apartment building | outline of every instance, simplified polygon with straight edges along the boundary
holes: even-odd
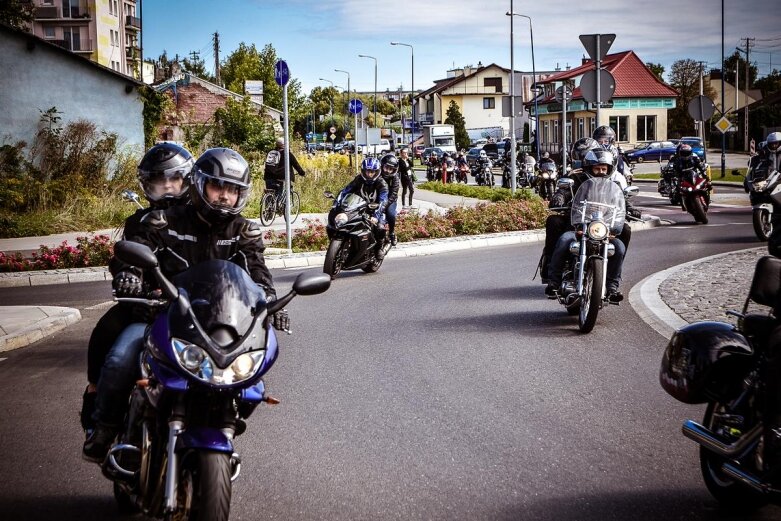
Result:
[[[134,78],[140,79],[141,61],[140,35],[141,27],[140,9],[142,0],[31,0],[35,7],[33,22],[30,29],[33,34],[39,37],[74,53],[82,55],[97,63]]]

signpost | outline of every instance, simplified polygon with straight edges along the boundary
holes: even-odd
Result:
[[[290,177],[290,170],[289,125],[288,96],[288,85],[290,74],[287,63],[283,60],[278,60],[275,65],[275,82],[283,88],[283,111],[284,125],[285,183],[286,197],[285,212],[287,245],[287,249],[292,251],[292,239],[290,221],[291,188]]]
[[[715,124],[715,126],[722,134],[726,134],[732,126],[732,125],[728,118],[724,116],[718,120]]]
[[[595,71],[602,70],[601,63],[615,39],[616,34],[588,34],[584,35],[580,35],[579,38],[590,57],[595,62]],[[600,126],[600,111],[602,99],[602,89],[601,85],[602,79],[602,75],[595,72],[596,80],[596,84],[595,88],[596,92],[596,127]]]
[[[557,88],[555,92],[555,99],[562,103],[562,175],[566,175],[567,161],[567,104],[572,98],[572,89],[566,84]]]
[[[359,172],[359,167],[357,157],[357,149],[358,145],[357,141],[358,133],[358,114],[363,112],[363,105],[360,99],[355,98],[349,101],[348,107],[350,112],[354,115],[355,121],[355,126],[356,134],[354,142],[353,151],[355,157],[355,161],[356,174],[360,173]]]

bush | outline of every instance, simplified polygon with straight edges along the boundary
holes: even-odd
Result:
[[[21,253],[17,252],[6,254],[0,251],[0,272],[58,269],[97,266],[106,266],[113,253],[113,246],[108,235],[99,235],[95,236],[83,236],[77,237],[77,246],[69,246],[65,240],[59,247],[51,248],[42,245],[38,251],[32,254],[32,259],[25,259]]]
[[[296,229],[292,238],[291,244],[293,252],[317,251],[326,250],[329,243],[329,239],[324,224],[318,219],[305,219],[307,226],[303,228]],[[263,236],[266,246],[270,247],[287,248],[287,236],[285,232],[279,232],[272,230],[268,230]]]
[[[525,188],[516,190],[515,197],[509,189],[499,187],[495,188],[457,184],[445,184],[438,182],[426,182],[419,185],[418,188],[435,192],[464,197],[468,197],[495,202],[513,199],[522,200],[527,200],[540,199],[531,189]]]

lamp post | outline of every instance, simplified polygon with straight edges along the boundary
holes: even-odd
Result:
[[[515,112],[515,81],[514,58],[514,39],[513,18],[512,14],[513,6],[513,0],[510,0],[510,10],[506,14],[510,19],[510,60],[511,64],[510,73],[510,126],[511,146],[510,159],[511,191],[514,195],[516,191],[516,135]]]
[[[539,124],[538,99],[538,93],[534,53],[532,20],[530,16],[512,12],[512,6],[511,11],[505,14],[509,16],[517,16],[529,19],[531,48],[533,75],[532,91],[534,94],[535,120],[535,139],[537,158],[539,161],[540,155]]]
[[[347,93],[347,97],[349,100],[350,86],[350,74],[349,72],[344,70],[334,69],[335,72],[339,72],[347,74],[347,77],[348,81],[346,95]],[[345,128],[347,128],[347,123],[348,119],[345,115]],[[345,108],[346,110],[346,106],[345,104]]]
[[[374,60],[374,97],[373,104],[374,120],[375,128],[377,125],[377,118],[376,120],[377,112],[377,58],[372,56],[365,55],[359,54],[358,56],[360,57],[372,59]]]
[[[330,109],[331,122],[331,126],[333,126],[333,93],[331,93],[331,95],[329,99]],[[324,81],[330,83],[332,90],[334,87],[334,82],[330,80],[322,78],[319,78],[320,81]]]
[[[411,48],[411,108],[412,106],[411,112],[412,116],[411,133],[410,143],[414,143],[415,138],[414,133],[415,126],[416,122],[416,105],[414,97],[414,47],[410,44],[399,42],[390,42],[391,45],[396,46],[405,46]],[[413,157],[414,159],[414,152]]]
[[[350,73],[344,70],[334,69],[335,72],[339,72],[347,74],[348,83],[347,86],[347,99],[346,104],[349,103],[349,98],[351,90],[350,85]],[[354,153],[355,157],[353,160],[353,155],[349,155],[350,159],[351,167],[354,161],[356,169],[356,174],[358,173],[357,152],[357,145],[354,148]],[[358,131],[356,121],[356,126],[354,130],[354,144],[357,144],[357,133]],[[345,111],[345,128],[347,128],[347,122],[349,119]]]

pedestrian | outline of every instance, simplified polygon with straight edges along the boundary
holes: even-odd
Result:
[[[404,207],[404,202],[406,199],[406,195],[409,191],[409,207],[411,207],[413,198],[415,177],[413,169],[413,163],[409,156],[409,151],[407,148],[403,148],[400,153],[399,166],[399,172],[402,189],[402,195],[401,197],[402,207]]]

